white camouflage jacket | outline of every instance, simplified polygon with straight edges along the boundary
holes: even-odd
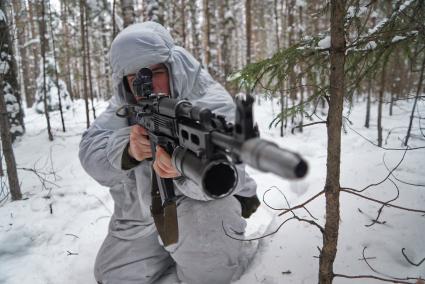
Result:
[[[109,187],[115,204],[114,212],[110,224],[110,234],[123,239],[133,239],[151,233],[155,228],[150,212],[151,196],[151,185],[150,176],[151,166],[149,161],[143,161],[137,166],[129,170],[123,170],[121,163],[123,152],[129,141],[130,127],[126,118],[117,117],[116,110],[126,103],[125,98],[127,94],[123,84],[124,76],[135,73],[141,68],[160,63],[164,63],[168,68],[170,76],[170,87],[173,97],[189,100],[192,104],[210,108],[214,113],[223,115],[230,121],[234,121],[235,105],[230,95],[220,84],[213,80],[209,73],[203,69],[198,61],[188,52],[184,48],[174,45],[173,39],[165,28],[155,22],[146,22],[128,27],[117,36],[111,45],[110,58],[115,94],[110,101],[108,107],[93,123],[83,135],[80,143],[79,158],[86,172],[102,185]],[[189,179],[179,178],[174,181],[176,194],[199,200],[207,200],[211,199],[198,186]],[[238,167],[238,185],[233,193],[246,197],[256,195],[256,182],[245,173],[244,165]]]

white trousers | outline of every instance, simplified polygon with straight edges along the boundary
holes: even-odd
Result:
[[[164,248],[160,243],[157,232],[132,240],[123,240],[108,234],[98,253],[95,265],[95,279],[103,284],[138,284],[157,283],[163,278],[170,279],[165,283],[174,283],[181,281],[190,284],[223,284],[230,283],[244,259],[242,259],[242,242],[226,236],[223,227],[233,236],[243,237],[246,225],[245,220],[241,218],[241,208],[239,202],[233,196],[211,201],[197,201],[186,197],[179,199],[177,209],[179,232],[179,242]],[[178,279],[165,275],[171,271],[177,271]]]

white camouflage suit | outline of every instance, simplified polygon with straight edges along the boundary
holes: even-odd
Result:
[[[114,212],[110,221],[108,234],[98,253],[95,265],[95,279],[103,284],[158,283],[165,273],[175,270],[178,277],[173,283],[180,281],[190,284],[230,283],[238,272],[238,268],[246,260],[242,259],[242,242],[232,239],[225,235],[221,224],[229,231],[243,235],[246,223],[241,217],[241,207],[237,199],[232,196],[212,201],[192,180],[182,178],[174,180],[175,190],[178,197],[177,206],[179,233],[179,242],[164,248],[161,243],[150,212],[151,198],[151,162],[143,161],[137,166],[129,170],[122,170],[122,158],[123,152],[129,142],[130,127],[127,120],[116,115],[117,108],[125,104],[123,82],[125,75],[137,73],[139,69],[163,62],[169,71],[171,96],[188,100],[195,105],[208,107],[218,114],[225,115],[230,122],[234,119],[235,106],[231,97],[220,84],[216,82],[192,55],[183,48],[174,45],[172,37],[165,28],[152,21],[127,27],[116,37],[111,46],[110,57],[115,94],[110,101],[107,109],[100,115],[83,135],[80,145],[79,157],[82,165],[89,175],[102,185],[109,187],[114,201]],[[248,197],[256,194],[256,183],[245,174],[243,166],[238,166],[238,185],[234,192],[242,196]]]

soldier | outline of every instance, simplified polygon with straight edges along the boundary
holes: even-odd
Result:
[[[163,93],[175,98],[185,99],[198,106],[205,106],[219,114],[225,115],[229,121],[234,120],[235,106],[231,97],[221,85],[212,79],[210,75],[190,53],[183,48],[175,45],[171,36],[163,26],[153,22],[147,22],[127,27],[116,37],[111,46],[110,57],[115,94],[110,101],[107,109],[100,115],[83,135],[78,156],[86,172],[102,185],[109,187],[115,204],[109,227],[109,231],[98,253],[95,265],[95,279],[102,284],[158,283],[168,272],[176,271],[175,282],[182,281],[189,284],[230,283],[247,261],[243,256],[242,243],[226,236],[221,225],[243,236],[246,224],[242,216],[247,217],[258,207],[259,203],[256,193],[256,184],[245,172],[243,166],[238,167],[238,185],[231,195],[221,199],[212,199],[201,190],[196,184],[182,176],[173,165],[169,154],[159,146],[156,150],[153,169],[161,178],[172,178],[177,196],[177,212],[179,241],[175,244],[164,246],[160,239],[150,211],[151,201],[151,180],[152,162],[146,160],[152,157],[150,143],[145,129],[138,125],[130,125],[128,119],[116,116],[116,111],[123,105],[134,99],[132,82],[138,70],[148,67],[153,71],[153,93]]]

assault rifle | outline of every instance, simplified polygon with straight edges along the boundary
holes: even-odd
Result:
[[[165,95],[152,93],[152,70],[143,67],[136,75],[133,85],[136,103],[127,105],[125,116],[129,116],[133,122],[139,124],[148,131],[151,144],[153,157],[155,157],[155,149],[158,144],[162,147],[171,155],[173,164],[183,177],[190,179],[195,183],[209,196],[213,198],[221,198],[231,194],[238,184],[238,174],[235,165],[245,163],[264,172],[270,172],[287,179],[295,179],[302,178],[307,172],[307,163],[296,153],[280,148],[274,143],[259,138],[258,130],[253,120],[252,107],[254,100],[251,96],[236,99],[236,118],[234,123],[227,122],[224,116],[214,114],[209,108],[194,106],[189,101],[172,98]],[[161,178],[152,171],[152,211],[158,230],[165,245],[177,242],[177,218],[175,210],[175,196],[172,179]],[[162,221],[157,221],[155,215],[163,217]]]

